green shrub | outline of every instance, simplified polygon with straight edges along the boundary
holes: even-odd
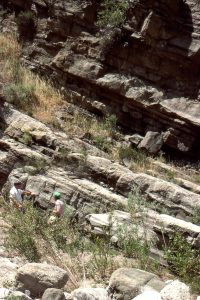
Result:
[[[193,175],[193,179],[196,183],[200,183],[200,175],[195,175],[194,177]]]
[[[112,258],[114,254],[114,252],[112,248],[111,247],[110,242],[106,239],[101,238],[97,237],[94,242],[91,246],[92,259],[91,261],[92,265],[92,269],[99,273],[101,278],[105,278],[108,270],[112,268],[113,264]]]
[[[33,176],[37,174],[44,174],[49,166],[49,161],[48,161],[45,159],[37,157],[36,157],[29,159],[25,159],[24,161],[25,165],[24,167],[24,171],[28,173],[28,174]]]
[[[194,209],[194,211],[192,221],[193,223],[199,225],[200,227],[200,206],[196,206]]]
[[[176,174],[176,172],[171,170],[165,170],[164,173],[168,180],[170,181],[174,181]]]
[[[137,164],[141,166],[143,165],[147,165],[149,163],[148,156],[141,150],[135,149],[129,146],[124,146],[126,147],[121,146],[118,150],[119,159],[122,161],[125,159],[131,160]]]
[[[56,245],[57,248],[63,250],[67,252],[74,253],[78,249],[80,249],[80,243],[81,239],[76,228],[72,228],[70,225],[70,215],[66,212],[66,216],[58,220],[55,224],[51,225],[47,225],[49,216],[48,211],[44,212],[34,207],[30,201],[27,201],[24,203],[25,213],[20,212],[16,209],[12,210],[8,206],[6,210],[6,218],[8,222],[12,225],[8,232],[8,237],[6,243],[8,249],[18,250],[20,254],[24,255],[30,261],[37,261],[41,258],[38,249],[38,240],[47,242],[49,246],[49,252],[54,246],[51,245]]]
[[[94,145],[103,151],[108,152],[106,153],[111,153],[112,147],[112,142],[107,139],[109,138],[99,135],[95,136],[93,139]]]
[[[165,257],[167,260],[169,264],[170,269],[179,276],[187,283],[188,283],[198,292],[200,292],[200,251],[196,249],[193,249],[192,245],[188,243],[184,237],[179,233],[176,234],[170,237],[169,243],[166,249],[165,250]]]
[[[105,117],[104,121],[103,128],[110,131],[115,130],[116,130],[116,127],[117,119],[116,115],[112,115],[114,114],[110,115],[109,115]]]
[[[6,296],[6,300],[21,300],[22,299],[21,296],[15,296],[11,295],[7,297]]]
[[[37,248],[35,238],[37,234],[40,234],[42,229],[45,225],[44,219],[42,215],[36,209],[32,207],[31,203],[28,203],[25,208],[27,209],[25,214],[17,210],[8,211],[7,218],[8,222],[12,225],[8,232],[8,237],[6,242],[6,246],[10,249],[17,250],[23,255],[30,261],[38,261],[40,257]]]
[[[22,109],[30,114],[32,113],[33,106],[34,107],[37,103],[37,99],[34,93],[34,87],[27,87],[21,84],[12,84],[4,88],[4,92],[5,96],[7,102],[12,104],[17,107],[17,108]]]
[[[150,258],[150,249],[153,244],[153,241],[149,240],[147,236],[147,233],[145,229],[145,222],[146,222],[149,205],[139,192],[135,187],[129,195],[128,200],[128,212],[130,213],[133,224],[134,224],[130,230],[130,226],[122,226],[118,233],[119,243],[122,250],[126,256],[136,258],[138,262],[138,267],[145,269],[154,269],[157,263],[152,261]]]
[[[26,133],[25,131],[19,140],[23,143],[29,146],[31,145],[33,141],[32,136],[28,131]]]
[[[127,257],[133,257],[137,259],[139,263],[139,267],[143,269],[147,268],[149,264],[149,260],[150,250],[151,243],[147,241],[145,234],[145,232],[142,239],[140,235],[139,237],[139,229],[136,224],[136,226],[131,231],[127,228],[125,227],[121,228],[121,233],[120,231],[118,235],[119,239],[119,243],[122,250]]]
[[[121,24],[125,22],[127,9],[128,9],[129,5],[127,0],[102,0],[101,2],[101,6],[97,16],[97,25],[101,27],[107,26],[110,25],[116,27],[120,26]]]

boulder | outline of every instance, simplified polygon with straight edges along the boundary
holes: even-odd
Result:
[[[15,291],[11,293],[7,299],[7,300],[11,300],[15,299],[20,300],[31,300],[32,298],[23,293],[19,291]]]
[[[148,131],[143,139],[139,144],[138,147],[139,149],[143,149],[152,154],[156,154],[161,148],[163,144],[163,139],[161,134],[157,132],[154,132]]]
[[[191,300],[192,298],[191,296],[189,287],[185,284],[179,281],[180,280],[175,280],[170,283],[163,288],[160,293],[161,297],[162,300]]]
[[[12,262],[7,258],[0,257],[0,286],[2,287],[9,283],[14,285],[15,279],[17,272],[17,264],[16,264]]]
[[[38,296],[42,295],[47,288],[62,288],[66,284],[68,279],[68,275],[66,271],[56,266],[51,265],[42,263],[29,263],[19,268],[16,279],[18,283],[18,288],[19,290],[23,290],[27,289],[30,290],[32,295],[34,296]]]
[[[71,294],[70,294],[66,292],[64,292],[65,298],[67,300],[73,300]]]
[[[143,139],[143,137],[142,136],[138,134],[134,134],[134,135],[128,137],[128,141],[130,141],[133,146],[138,146],[139,144]]]
[[[0,288],[0,299],[7,299],[7,298],[9,295],[11,291],[9,289],[5,288]]]
[[[72,299],[81,300],[110,300],[110,296],[109,298],[108,293],[105,288],[81,288],[72,292]]]
[[[65,296],[64,292],[62,290],[53,288],[50,288],[46,289],[42,297],[42,300],[64,300],[66,299]]]
[[[146,286],[150,287],[150,282],[152,279],[156,279],[159,281],[161,281],[155,274],[144,271],[138,269],[130,268],[120,268],[113,273],[110,279],[109,285],[109,289],[114,297],[115,296],[117,295],[117,299],[120,300],[130,300],[132,299],[141,293],[141,289],[145,287]]]
[[[135,300],[162,300],[160,295],[161,294],[155,291],[144,291],[143,293],[139,295],[132,299]]]
[[[145,227],[140,224],[135,225],[133,220],[131,217],[130,213],[129,213],[122,211],[116,210],[111,213],[97,214],[90,214],[86,216],[86,220],[87,220],[91,227],[92,233],[97,234],[112,235],[111,240],[116,242],[114,243],[116,243],[122,239],[126,239],[127,235],[131,234],[136,231],[137,231],[138,237],[142,240],[144,240],[144,236],[148,241],[154,241],[154,243],[158,241],[158,239],[155,233],[149,228]]]

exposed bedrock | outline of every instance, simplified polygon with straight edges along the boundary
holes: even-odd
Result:
[[[200,110],[199,95],[200,75],[199,71],[200,61],[200,29],[199,25],[200,7],[196,0],[178,0],[158,1],[148,0],[132,1],[132,6],[128,13],[128,18],[122,29],[114,29],[101,32],[95,25],[98,1],[81,1],[76,0],[66,1],[58,0],[51,8],[48,1],[38,0],[26,2],[18,0],[12,0],[12,9],[18,11],[28,8],[33,10],[37,18],[37,32],[32,41],[24,43],[23,56],[23,61],[33,70],[49,77],[63,89],[72,101],[100,114],[115,113],[122,125],[144,136],[149,131],[157,132],[162,135],[163,147],[196,157],[200,158],[200,146],[199,142],[200,130]],[[11,16],[1,22],[1,26],[4,31],[8,30],[8,24],[14,31],[14,25]],[[8,5],[6,1],[4,8]]]
[[[162,258],[163,233],[166,239],[174,232],[181,232],[193,246],[198,248],[200,244],[200,227],[195,218],[196,208],[200,208],[200,195],[170,182],[142,173],[134,173],[122,165],[108,159],[106,154],[95,147],[77,138],[73,138],[64,133],[55,131],[38,121],[5,105],[2,111],[4,118],[5,126],[0,143],[1,151],[0,162],[1,188],[4,184],[3,194],[8,189],[15,179],[19,179],[27,189],[35,194],[35,204],[44,209],[50,207],[54,191],[60,191],[63,199],[74,217],[83,225],[83,229],[87,231],[89,226],[91,232],[98,235],[107,232],[115,239],[119,228],[124,225],[133,231],[137,226],[142,239],[145,230],[149,239],[154,241],[154,245],[151,250],[152,256]],[[134,219],[128,211],[128,204],[131,199],[129,193],[133,191],[133,204],[136,213]],[[142,201],[140,205],[134,197],[135,190]],[[145,216],[144,221],[139,227],[136,224]],[[27,142],[26,136],[28,132],[29,138]],[[163,264],[167,263],[162,260]]]

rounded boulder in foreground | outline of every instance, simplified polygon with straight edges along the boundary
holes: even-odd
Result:
[[[68,279],[68,275],[66,271],[56,266],[48,264],[38,263],[29,263],[18,269],[16,279],[18,283],[19,290],[30,290],[31,294],[32,295],[36,297],[41,296],[47,288],[57,288],[59,289],[63,287],[67,283]]]

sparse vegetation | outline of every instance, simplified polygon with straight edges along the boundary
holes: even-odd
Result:
[[[194,175],[193,178],[194,182],[199,183],[200,185],[200,175]]]
[[[28,114],[32,114],[32,112],[34,108],[37,104],[37,99],[34,93],[34,87],[32,86],[27,86],[20,84],[11,84],[7,86],[6,86],[3,91],[7,102],[12,104],[20,109],[21,109],[25,110]]]
[[[149,163],[148,158],[148,156],[143,151],[136,149],[133,148],[129,146],[123,147],[122,145],[118,150],[119,159],[123,161],[123,159],[125,159],[132,160],[132,161],[141,165],[147,164]]]
[[[21,138],[19,138],[19,142],[20,141],[25,144],[29,146],[32,145],[33,139],[32,140],[32,135],[27,131],[23,133]]]
[[[96,146],[103,151],[108,152],[106,153],[111,153],[112,147],[112,142],[106,137],[99,135],[98,135],[94,137],[93,140],[95,146]]]
[[[122,227],[118,234],[120,247],[126,256],[130,258],[134,258],[136,259],[138,263],[138,267],[143,269],[145,270],[150,268],[151,263],[150,256],[150,252],[151,242],[146,239],[145,232],[141,233],[141,227],[140,229],[136,223],[135,227],[127,228],[129,227]]]
[[[165,256],[167,260],[172,271],[182,278],[185,282],[190,284],[196,292],[200,292],[200,251],[196,249],[194,249],[192,245],[188,243],[186,239],[179,233],[176,234],[170,237],[169,245],[167,247],[165,251]]]
[[[194,209],[194,211],[192,221],[193,223],[200,226],[200,206],[196,206]]]
[[[100,9],[97,16],[97,25],[101,27],[104,27],[110,25],[110,26],[117,27],[121,25],[125,21],[126,17],[126,13],[129,6],[129,4],[127,0],[102,0],[101,3]]]
[[[114,250],[113,250],[109,239],[105,239],[97,237],[92,245],[92,259],[91,261],[92,269],[96,270],[95,271],[95,273],[99,273],[101,278],[106,278],[107,273],[109,270],[109,269],[113,270],[114,268],[114,264],[113,257],[115,253],[114,254]]]
[[[50,162],[45,159],[37,157],[33,157],[35,158],[28,159],[24,161],[25,166],[24,167],[24,171],[28,173],[28,174],[33,176],[37,174],[44,174],[47,169],[49,166]]]
[[[49,123],[53,122],[54,116],[55,107],[59,108],[58,107],[62,104],[63,98],[59,92],[53,87],[51,83],[42,79],[37,75],[34,74],[20,64],[20,60],[21,48],[17,40],[14,36],[8,35],[0,34],[0,67],[1,65],[0,74],[2,79],[5,86],[5,92],[7,101],[11,103],[18,108],[39,120],[44,122]]]
[[[30,261],[39,261],[41,257],[48,259],[50,257],[54,260],[56,264],[68,270],[68,265],[69,261],[64,264],[61,263],[58,253],[61,251],[68,254],[71,258],[70,262],[75,258],[73,268],[70,264],[70,269],[76,271],[80,272],[83,263],[82,259],[76,259],[85,255],[91,258],[85,263],[87,268],[86,275],[91,277],[102,278],[111,274],[113,270],[113,251],[110,244],[103,239],[93,238],[92,240],[83,237],[81,229],[76,225],[71,223],[71,213],[68,209],[65,216],[53,225],[47,225],[47,221],[50,213],[34,208],[31,202],[27,201],[25,205],[25,212],[23,215],[20,211],[11,209],[7,203],[1,198],[1,205],[4,209],[4,215],[7,221],[12,226],[9,230],[6,245],[8,249],[19,253],[24,256]],[[80,274],[74,274],[74,278],[82,275]]]
[[[108,130],[110,134],[112,134],[114,130],[115,131],[117,128],[117,119],[116,115],[110,114],[112,115],[107,115],[104,120],[102,127],[107,130]]]
[[[176,175],[175,171],[169,170],[165,170],[164,174],[169,181],[174,181]]]
[[[147,233],[145,222],[147,217],[147,212],[149,207],[147,203],[136,188],[129,194],[128,201],[128,211],[131,215],[134,225],[130,226],[122,226],[118,234],[119,240],[119,244],[122,250],[127,257],[132,257],[136,259],[138,263],[138,267],[147,270],[151,270],[155,271],[155,268],[158,268],[159,263],[158,263],[150,258],[150,250],[153,245],[154,241],[148,238]]]

